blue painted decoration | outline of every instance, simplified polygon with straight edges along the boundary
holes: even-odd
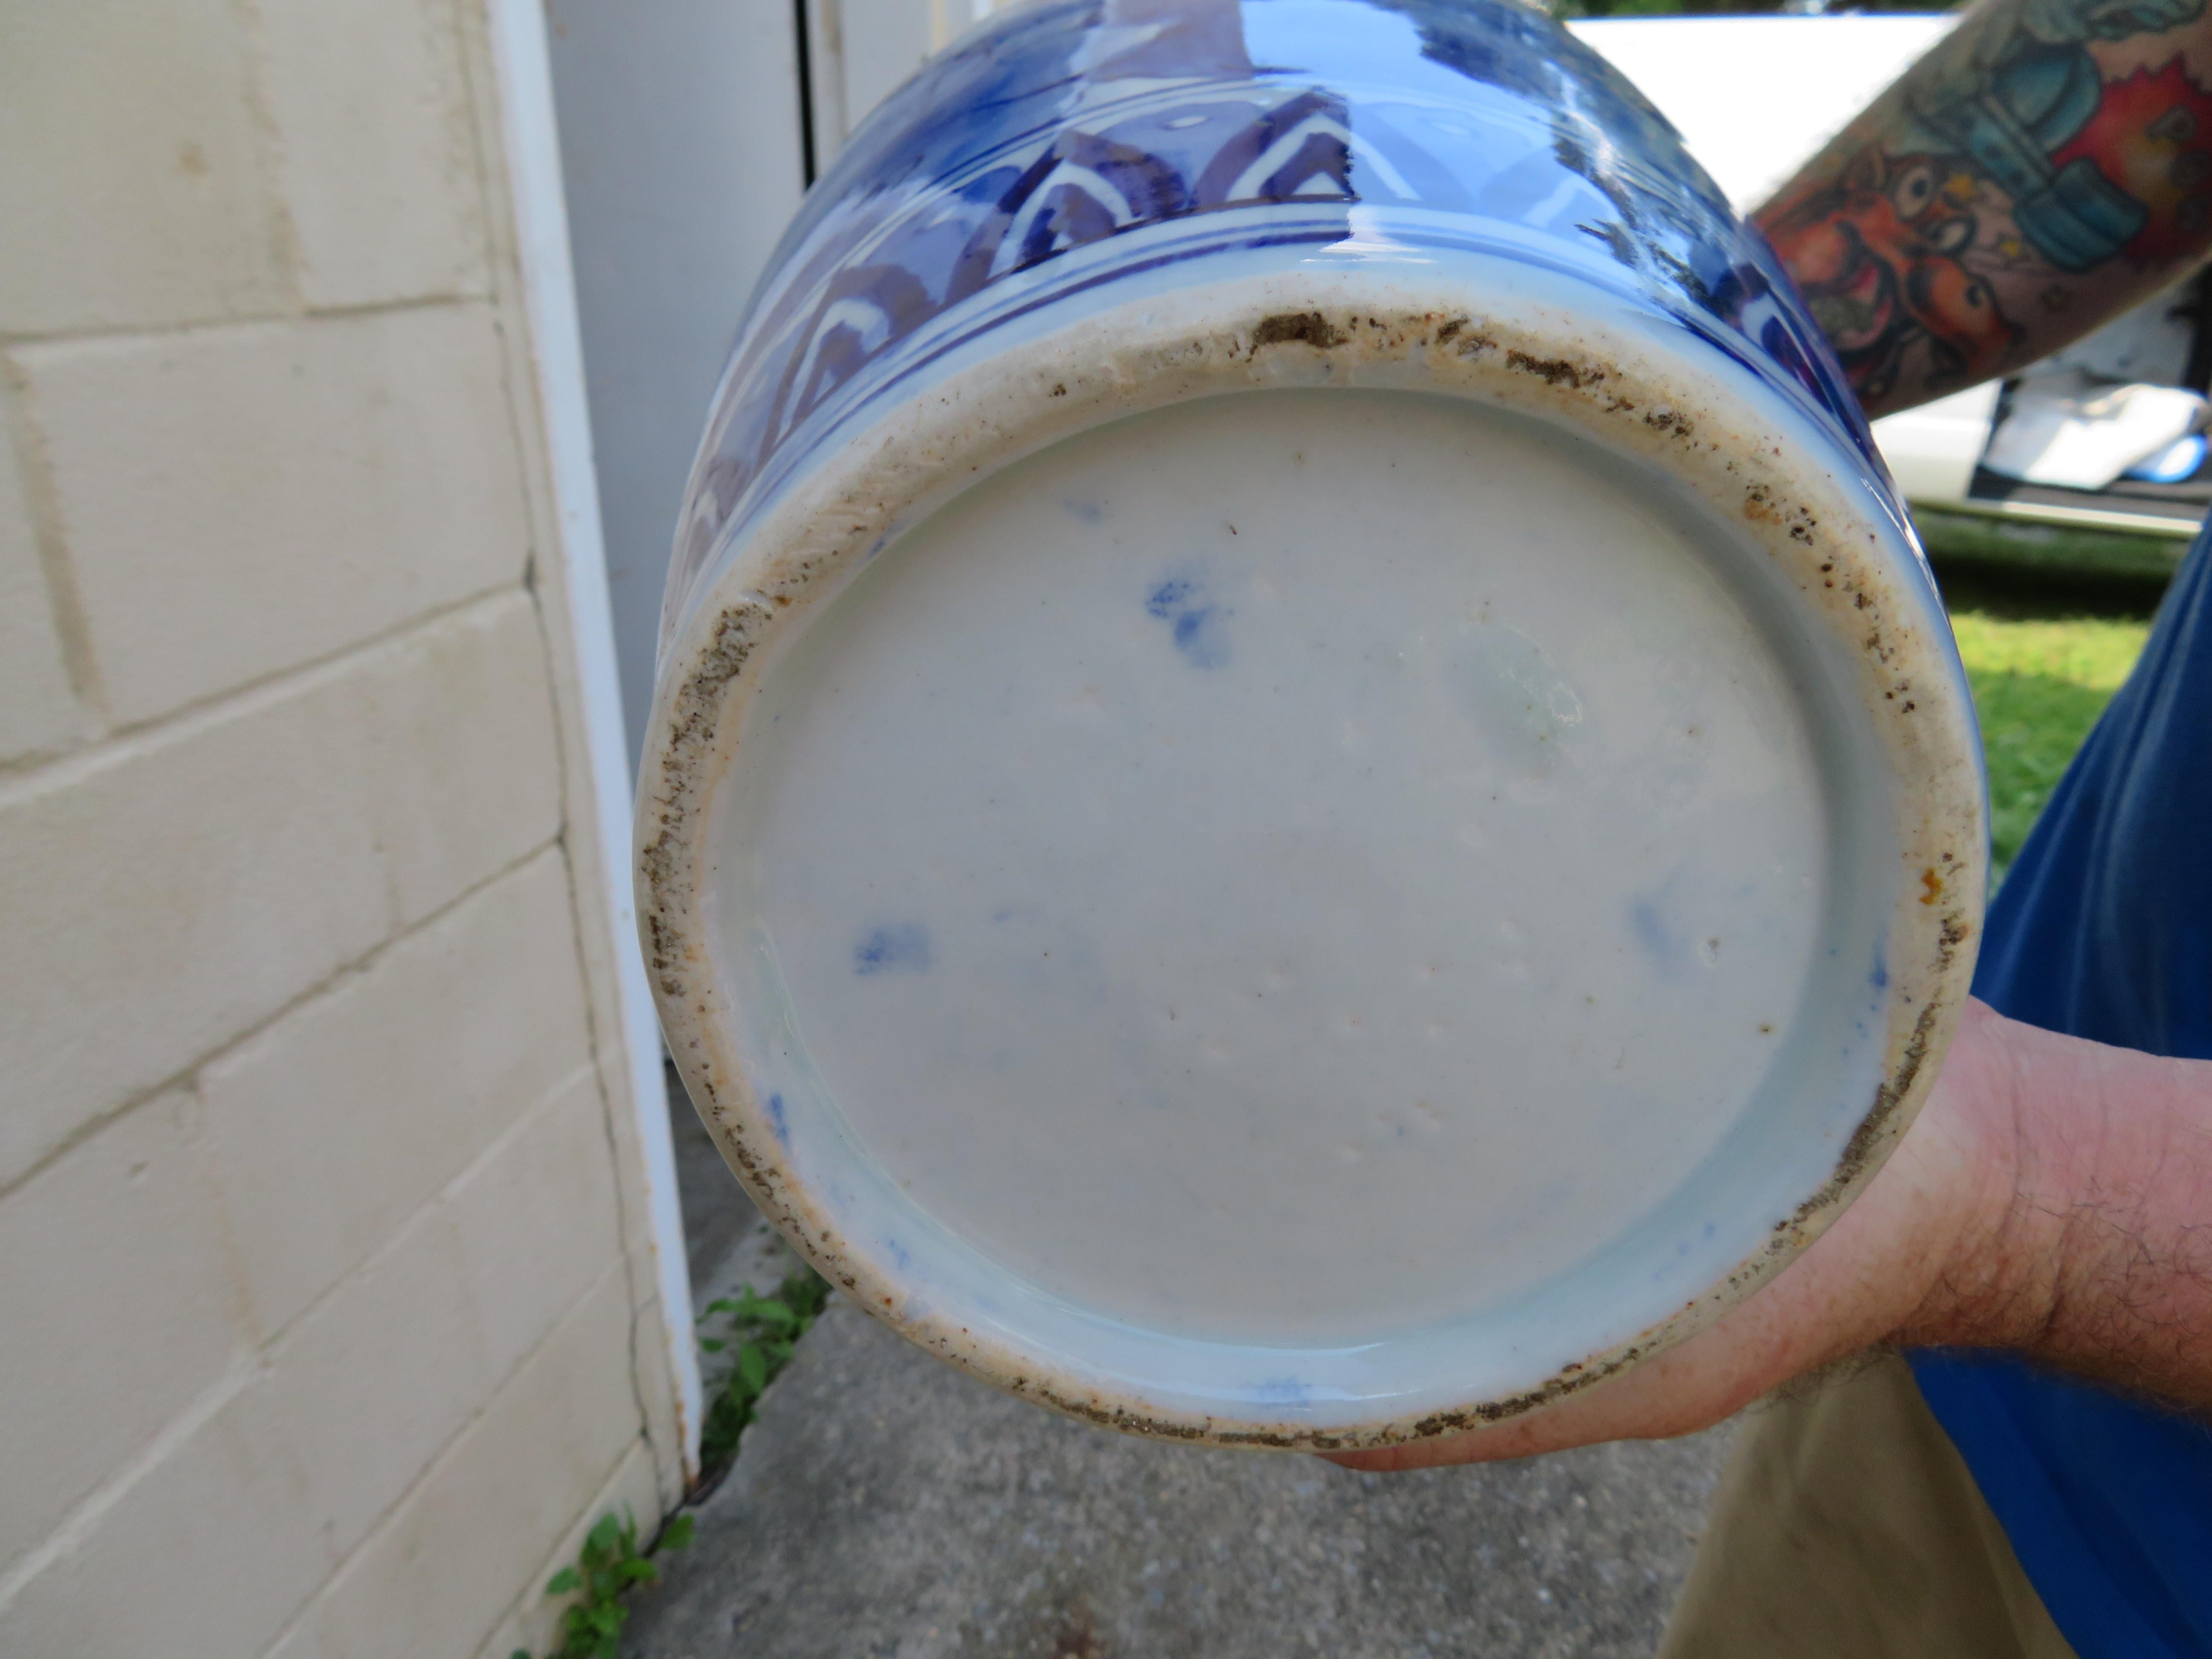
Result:
[[[898,398],[962,343],[1078,291],[1102,300],[1167,264],[1201,263],[1273,245],[1330,246],[1352,234],[1352,214],[1417,260],[1424,246],[1498,250],[1627,295],[1781,386],[1881,477],[1887,476],[1827,345],[1764,240],[1741,225],[1669,125],[1616,70],[1543,15],[1512,0],[1049,0],[997,16],[926,67],[861,125],[771,256],[719,392],[690,482],[664,617],[679,616],[704,570],[838,426],[883,397]]]

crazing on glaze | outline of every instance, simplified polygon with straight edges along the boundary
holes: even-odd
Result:
[[[1971,714],[1930,581],[1856,423],[1808,380],[1686,324],[1599,235],[1570,231],[1566,255],[1467,226],[1303,198],[1280,204],[1286,239],[1166,222],[1106,238],[1110,260],[1063,283],[1046,267],[956,302],[935,353],[854,401],[721,495],[713,469],[789,374],[732,371],[693,498],[720,538],[678,574],[639,813],[641,923],[671,1045],[731,1159],[769,1213],[838,1284],[911,1337],[1001,1386],[1110,1426],[1232,1443],[1331,1448],[1443,1432],[1540,1406],[1677,1340],[1753,1291],[1831,1221],[1904,1132],[1964,998],[1980,899],[1984,811]],[[1465,81],[1471,123],[1495,114],[1496,78]]]

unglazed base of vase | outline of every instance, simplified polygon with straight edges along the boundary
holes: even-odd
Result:
[[[720,826],[722,947],[758,937],[824,1106],[934,1224],[1036,1285],[1113,1320],[1265,1344],[1362,1343],[1525,1298],[1643,1225],[1711,1157],[1730,1124],[1807,1080],[1789,1039],[1819,1006],[1860,998],[1866,964],[1821,958],[1834,804],[1853,792],[1823,763],[1815,674],[1749,548],[1578,442],[1508,414],[1419,393],[1302,391],[1236,394],[1124,419],[1031,456],[910,530],[829,606],[766,680]]]
[[[695,1016],[672,1035],[737,1164],[804,1249],[877,1311],[999,1382],[1121,1426],[1261,1443],[1350,1444],[1435,1431],[1535,1404],[1664,1344],[1748,1291],[1824,1224],[1904,1127],[1921,1061],[1962,991],[1941,895],[1978,886],[1978,829],[1939,638],[1899,598],[1897,532],[1862,510],[1851,481],[1791,476],[1782,418],[1627,340],[1606,353],[1431,309],[1369,322],[1320,307],[1259,312],[1219,350],[1084,381],[1052,366],[1114,360],[1093,346],[992,368],[969,396],[879,440],[730,573],[690,640],[691,703],[665,699],[648,914]]]

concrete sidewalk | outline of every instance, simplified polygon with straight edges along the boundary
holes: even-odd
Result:
[[[1332,1656],[1647,1655],[1674,1596],[1711,1492],[1727,1431],[1673,1444],[1602,1448],[1516,1466],[1395,1476],[1358,1475],[1304,1457],[1151,1445],[1064,1420],[975,1382],[908,1345],[848,1304],[836,1301],[769,1392],[728,1479],[698,1510],[696,1541],[665,1561],[664,1583],[637,1595],[625,1652],[641,1659],[934,1659],[935,1656],[1270,1659],[1304,1651]]]
[[[1572,1656],[1589,1659],[1650,1653],[1679,1587],[1732,1429],[1680,1442],[1595,1449],[1523,1464],[1397,1476],[1358,1475],[1305,1457],[1152,1445],[1064,1420],[955,1373],[840,1300],[833,1303],[763,1402],[728,1479],[698,1508],[696,1541],[664,1560],[664,1582],[637,1595],[623,1650],[638,1659],[932,1659],[951,1655],[1011,1659],[1281,1659],[1281,1656]],[[712,1223],[721,1261],[694,1263],[702,1291],[779,1277],[781,1260],[747,1206]],[[742,1194],[732,1179],[701,1160],[685,1170],[687,1211],[702,1222]]]

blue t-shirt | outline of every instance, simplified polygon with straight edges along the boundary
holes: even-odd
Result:
[[[1974,990],[2002,1013],[2039,1027],[2164,1055],[2212,1059],[2212,553],[2200,533],[2166,597],[2142,658],[2067,773],[1990,908]],[[2041,1375],[2015,1359],[1941,1351],[1911,1357],[1924,1399],[1964,1457],[2055,1623],[2082,1659],[2151,1659],[2212,1655],[2212,1427],[2092,1387]]]

